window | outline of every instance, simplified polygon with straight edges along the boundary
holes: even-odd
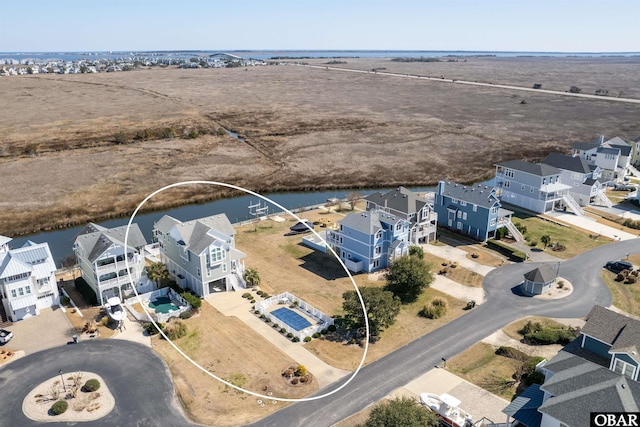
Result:
[[[508,188],[510,187],[510,181],[504,181],[503,186],[503,187]]]
[[[38,286],[40,287],[48,285],[50,282],[50,281],[49,277],[44,277],[46,278],[38,279],[37,282]]]
[[[402,229],[402,225],[399,221],[396,226],[396,230],[398,231]]]
[[[448,226],[451,227],[452,227],[452,219],[448,219]]]
[[[376,246],[375,249],[375,254],[378,255],[381,253],[381,246]]]
[[[521,186],[521,190],[524,191],[525,190],[525,186],[523,183]]]
[[[460,206],[466,206],[467,204],[467,202],[462,200],[460,202]]]
[[[16,290],[14,289],[12,289],[11,292],[11,296],[14,298],[18,297],[17,296]]]
[[[201,275],[201,271],[199,267],[197,270],[197,276],[200,277]]]
[[[27,295],[31,294],[30,286],[26,286],[25,289],[25,291]]]
[[[21,288],[18,288],[19,295],[22,296],[24,295],[24,290],[21,286]]]
[[[227,272],[227,267],[226,263],[222,265],[222,270],[223,272]]]
[[[498,213],[498,207],[492,207],[490,211],[491,214],[494,215]]]
[[[341,235],[339,239],[340,244],[344,243],[343,242],[343,238]]]
[[[496,221],[495,219],[491,219],[490,224],[492,226],[496,225]]]
[[[505,169],[505,176],[510,177],[514,177],[514,171],[510,169]]]
[[[347,255],[348,260],[349,259],[351,259],[351,255],[349,252]]]
[[[477,205],[475,204],[473,204],[472,208],[473,212],[477,212]]]
[[[457,224],[457,229],[462,229],[462,223],[458,221]]]
[[[225,258],[225,254],[221,247],[215,247],[211,249],[210,254],[211,264],[215,263],[219,263],[221,261]]]
[[[615,359],[613,370],[617,373],[622,374],[632,379],[636,368],[631,364],[619,359]]]
[[[375,260],[373,263],[373,268],[378,268],[379,266],[379,260]]]
[[[458,203],[458,199],[452,198],[451,202],[452,204],[456,204]]]
[[[462,218],[463,220],[467,220],[467,212],[463,212]]]
[[[530,193],[533,193],[534,192],[534,188],[532,186],[530,189]]]
[[[462,211],[458,211],[457,213],[457,217],[459,220],[462,216]]]

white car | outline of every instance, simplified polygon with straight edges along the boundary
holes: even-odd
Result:
[[[2,329],[0,329],[0,343],[4,343],[2,344],[9,342],[13,336],[13,333],[10,331]]]

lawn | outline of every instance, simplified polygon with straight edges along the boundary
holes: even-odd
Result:
[[[537,242],[534,250],[545,250],[559,258],[565,259],[569,259],[594,248],[611,242],[611,239],[605,237],[591,238],[588,231],[562,225],[534,216],[520,212],[516,212],[511,220],[514,224],[519,223],[526,227],[525,237],[530,243]],[[553,251],[548,248],[546,250],[540,240],[543,235],[549,235],[552,242],[559,242],[567,248],[563,251]]]
[[[607,285],[613,297],[613,305],[623,311],[632,315],[640,316],[640,281],[633,284],[627,284],[615,280],[616,274],[605,269],[603,269],[601,273],[601,277]],[[635,266],[640,266],[640,254],[636,254],[628,257],[628,260]]]
[[[495,354],[495,348],[490,344],[479,342],[453,358],[447,361],[447,369],[468,381],[479,386],[488,391],[508,400],[512,400],[518,390],[518,384],[512,377],[521,363],[516,360]]]

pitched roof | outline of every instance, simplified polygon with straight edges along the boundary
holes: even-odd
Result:
[[[577,156],[571,156],[565,155],[558,153],[549,153],[542,161],[542,163],[561,169],[585,174],[589,174],[591,170],[587,162],[584,158]]]
[[[621,154],[621,150],[618,148],[602,146],[597,148],[597,153],[610,154],[617,155]]]
[[[553,396],[540,406],[539,411],[552,417],[568,425],[589,425],[589,411],[637,412],[640,399],[640,383],[629,379],[608,369],[566,351],[562,350],[543,367],[554,373],[540,388]]]
[[[122,226],[109,229],[94,223],[89,223],[76,237],[75,244],[81,247],[83,253],[88,254],[87,259],[92,262],[99,258],[108,248],[115,245],[124,247],[124,243],[127,226]],[[129,230],[127,242],[129,247],[134,248],[140,248],[148,244],[137,224],[133,223]]]
[[[524,274],[524,277],[528,280],[535,283],[545,283],[549,282],[553,280],[557,277],[557,265],[553,264],[544,264]]]
[[[501,411],[528,427],[540,426],[542,414],[538,410],[543,401],[544,393],[540,388],[540,384],[533,384],[518,396],[505,408]]]
[[[561,172],[558,168],[548,165],[540,163],[533,163],[522,160],[510,160],[496,164],[498,165],[507,168],[520,171],[534,175],[540,176],[545,177],[543,176],[557,175],[561,173]]]
[[[420,198],[417,194],[402,186],[384,193],[375,192],[364,198],[368,201],[375,204],[379,207],[385,208],[386,207],[408,215],[415,213],[422,209],[427,202],[425,199]]]
[[[340,225],[363,233],[369,235],[375,234],[378,230],[382,229],[377,213],[377,211],[366,211],[368,212],[356,213],[349,213],[346,217],[339,221]]]
[[[185,222],[180,221],[167,215],[163,216],[159,221],[155,223],[154,228],[166,234],[169,233],[178,241],[182,241],[187,249],[193,253],[199,255],[208,247],[215,242],[220,242],[227,246],[227,241],[233,238],[236,233],[226,214],[219,214],[197,219]]]
[[[500,207],[500,203],[495,194],[495,188],[480,184],[472,186],[466,186],[453,182],[440,181],[438,188],[438,192],[443,185],[442,194],[446,196],[457,199],[483,207],[488,208],[494,207],[496,204]]]
[[[0,253],[0,278],[4,278],[25,273],[32,274],[37,278],[41,278],[50,276],[52,272],[56,270],[56,266],[47,243],[38,244],[28,240],[21,248],[14,249]]]
[[[0,246],[2,246],[9,243],[9,242],[14,239],[4,236],[0,235]]]
[[[583,151],[588,151],[596,148],[600,146],[600,142],[598,141],[593,141],[591,142],[574,142],[572,146],[573,149],[575,149]]]
[[[600,306],[594,306],[590,313],[586,316],[586,322],[582,330],[583,333],[611,345],[610,353],[617,352],[624,352],[640,363],[639,351],[640,343],[640,321],[612,311]]]

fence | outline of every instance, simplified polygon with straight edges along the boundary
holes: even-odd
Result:
[[[295,296],[287,292],[285,292],[255,303],[255,309],[257,310],[268,319],[284,328],[287,333],[291,333],[293,336],[298,337],[301,341],[305,338],[321,331],[334,323],[332,318]],[[276,304],[289,304],[289,308],[297,309],[314,320],[316,324],[299,331],[296,330],[271,314],[268,310],[269,307]]]
[[[170,288],[166,287],[148,293],[142,294],[137,297],[130,298],[125,301],[125,305],[136,319],[136,320],[144,322],[150,321],[149,316],[145,313],[139,313],[131,306],[139,301],[141,305],[149,304],[149,302],[161,297],[166,297],[178,303],[179,309],[175,310],[171,310],[167,313],[155,313],[150,310],[157,323],[158,322],[167,322],[172,317],[179,317],[181,313],[185,312],[191,309],[191,306],[185,299]]]

